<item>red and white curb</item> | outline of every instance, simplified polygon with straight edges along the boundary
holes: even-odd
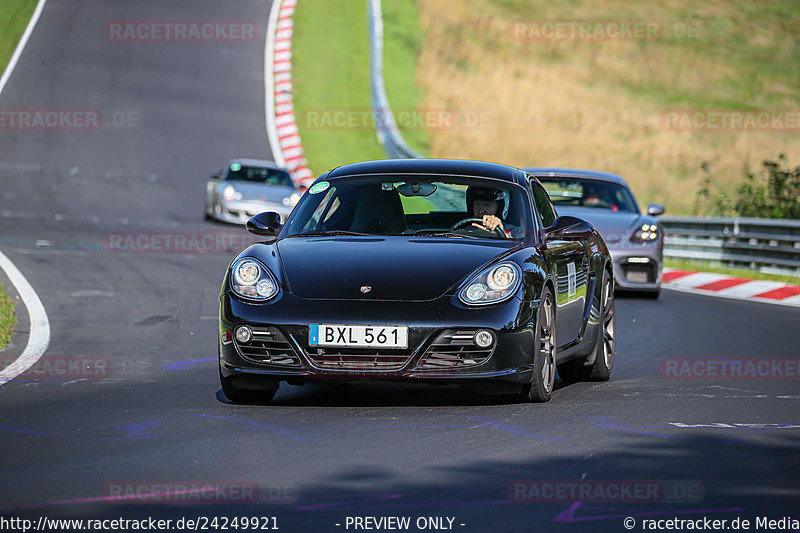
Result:
[[[666,288],[702,294],[706,294],[729,298],[740,299],[795,306],[800,306],[800,286],[781,282],[745,279],[738,278],[723,274],[679,270],[665,268],[662,275],[662,282]]]
[[[289,169],[293,179],[298,186],[307,187],[313,180],[313,174],[306,162],[295,116],[292,98],[291,54],[291,46],[293,30],[293,16],[298,0],[273,0],[267,30],[265,56],[265,90],[267,131],[271,149],[276,163]]]

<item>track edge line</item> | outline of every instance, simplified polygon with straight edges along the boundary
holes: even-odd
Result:
[[[50,326],[46,311],[36,292],[22,273],[6,255],[0,252],[0,267],[4,272],[17,291],[28,312],[30,323],[30,332],[27,345],[20,356],[0,372],[0,386],[18,376],[35,364],[48,348],[50,341]]]

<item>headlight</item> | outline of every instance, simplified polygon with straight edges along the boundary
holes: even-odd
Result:
[[[654,224],[643,224],[640,228],[636,230],[631,239],[635,241],[646,242],[657,240],[659,231],[658,227]]]
[[[298,202],[300,198],[300,195],[296,193],[292,193],[289,197],[285,197],[283,200],[283,205],[294,207]]]
[[[267,268],[257,261],[250,258],[246,258],[238,261],[233,265],[231,277],[231,286],[236,293],[246,298],[265,301],[275,296],[278,292],[278,285],[272,274]]]
[[[225,201],[234,201],[242,199],[242,194],[236,190],[233,186],[229,185],[224,188],[223,193],[223,197]]]
[[[522,276],[520,268],[514,262],[504,262],[497,265],[493,265],[472,278],[459,292],[459,300],[468,305],[481,305],[497,303],[509,298],[516,292],[520,285]]]

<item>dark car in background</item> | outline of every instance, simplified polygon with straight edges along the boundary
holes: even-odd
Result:
[[[222,170],[211,176],[206,187],[204,215],[207,219],[244,225],[253,215],[266,211],[278,212],[284,221],[299,200],[301,194],[295,187],[288,171],[270,161],[254,159],[234,159]]]
[[[270,400],[282,382],[299,385],[309,381],[381,379],[431,383],[470,384],[483,391],[511,395],[520,401],[547,401],[552,393],[557,366],[562,380],[607,380],[612,370],[615,341],[615,322],[611,258],[599,233],[583,220],[568,216],[557,217],[545,190],[532,175],[511,166],[475,161],[412,159],[356,163],[340,167],[319,176],[283,225],[277,212],[261,213],[247,222],[247,229],[265,239],[238,253],[226,271],[220,296],[219,369],[223,392],[232,402]],[[478,203],[491,205],[504,224],[487,231],[483,218],[475,216]]]
[[[547,191],[559,215],[572,215],[589,221],[603,236],[613,259],[615,281],[617,288],[657,299],[660,292],[663,262],[663,232],[656,217],[664,213],[664,207],[653,203],[649,204],[646,213],[642,213],[630,188],[623,178],[614,174],[596,171],[561,168],[534,167],[525,169],[536,176]]]

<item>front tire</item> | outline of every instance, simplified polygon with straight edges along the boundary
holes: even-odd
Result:
[[[557,343],[556,338],[556,310],[554,298],[551,289],[546,286],[537,314],[536,332],[534,340],[533,371],[532,382],[525,385],[522,391],[516,396],[516,400],[522,402],[546,402],[550,400],[554,385],[556,370],[555,360]]]
[[[616,322],[613,279],[606,271],[604,275],[603,286],[601,295],[599,325],[600,329],[593,354],[593,363],[588,365],[583,361],[569,361],[558,366],[559,376],[566,381],[607,381],[610,377],[615,351]]]

